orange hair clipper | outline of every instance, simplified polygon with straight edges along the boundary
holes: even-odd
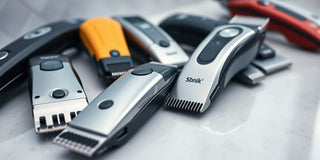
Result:
[[[125,38],[121,25],[116,21],[112,19],[106,18],[95,18],[85,21],[80,27],[80,37],[86,47],[89,51],[91,56],[93,56],[97,63],[102,75],[108,80],[113,80],[117,78],[123,74],[128,70],[133,67],[133,63],[130,54]]]

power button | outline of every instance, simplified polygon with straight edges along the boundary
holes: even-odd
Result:
[[[227,29],[222,29],[224,30],[220,31],[219,35],[222,37],[227,38],[233,37],[239,34],[240,32],[240,30],[236,28],[225,28]]]

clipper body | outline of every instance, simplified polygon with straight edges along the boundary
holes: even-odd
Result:
[[[168,64],[177,65],[180,67],[184,65],[188,61],[188,57],[186,54],[174,40],[160,28],[150,23],[141,17],[137,16],[131,16],[129,17],[114,17],[114,19],[118,21],[124,29],[126,34],[129,38],[132,41],[138,45],[149,54],[155,60],[160,62],[164,64]]]
[[[54,139],[54,142],[86,156],[91,156],[100,154],[111,147],[119,145],[126,141],[151,115],[158,108],[159,104],[153,105],[151,104],[156,101],[158,103],[163,100],[168,92],[175,77],[177,71],[176,67],[151,62],[137,67],[134,69],[129,71],[124,75],[112,84],[89,104],[81,114],[81,116],[76,117],[66,129]],[[123,97],[125,94],[125,100]]]
[[[162,28],[179,43],[186,44],[193,47],[197,47],[204,38],[214,29],[218,26],[226,23],[219,22],[206,17],[187,14],[176,14],[169,17],[162,21],[159,25]],[[292,62],[286,58],[276,55],[275,50],[274,50],[266,44],[262,43],[259,49],[257,57],[254,59],[255,63],[252,63],[242,71],[238,73],[235,77],[236,80],[249,85],[254,85],[260,82],[265,79],[266,70],[275,72],[285,69],[291,66]],[[271,73],[273,72],[268,72],[268,74]]]
[[[133,67],[133,63],[130,54],[121,26],[118,22],[112,19],[104,18],[94,18],[89,20],[88,20],[83,23],[80,28],[80,36],[83,42],[88,49],[90,53],[95,59],[98,65],[101,75],[108,80],[113,80],[117,78]]]
[[[287,39],[289,41],[303,48],[313,50],[318,50],[320,47],[320,17],[309,11],[288,1],[280,0],[220,0],[223,5],[229,9],[232,15],[244,15],[249,16],[270,17],[270,24],[268,29],[277,31],[284,35]]]
[[[41,53],[55,52],[57,53],[75,44],[80,44],[80,40],[78,34],[78,30],[80,25],[83,21],[79,19],[74,19],[72,20],[68,20],[60,21],[45,25],[27,33],[18,39],[6,46],[0,50],[0,91],[7,87],[10,84],[15,81],[20,77],[26,74],[28,63],[28,59]]]
[[[164,105],[169,108],[176,108],[196,112],[203,112],[208,108],[211,103],[226,86],[233,76],[241,70],[248,66],[257,54],[257,52],[262,40],[262,34],[266,25],[267,25],[268,20],[262,19],[251,19],[251,23],[256,20],[257,24],[251,25],[242,25],[237,23],[247,19],[244,17],[233,17],[230,24],[222,25],[216,28],[204,39],[191,56],[190,59],[181,72],[176,83],[173,88],[171,94]]]
[[[29,88],[32,104],[32,111],[34,119],[36,133],[42,133],[56,131],[64,129],[75,116],[87,106],[88,102],[80,81],[70,62],[68,57],[61,55],[44,55],[31,58],[30,61],[30,72]]]

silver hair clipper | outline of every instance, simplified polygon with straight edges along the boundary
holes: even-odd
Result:
[[[236,73],[247,67],[256,56],[259,46],[262,41],[263,34],[268,23],[269,19],[253,18],[235,16],[230,20],[229,24],[219,26],[212,31],[200,44],[194,52],[187,63],[184,67],[179,76],[177,82],[174,86],[170,95],[165,104],[166,107],[171,108],[176,108],[196,112],[204,112],[218,95]]]
[[[207,17],[195,15],[181,13],[179,14],[175,14],[167,18],[158,25],[175,40],[179,43],[186,52],[191,54],[194,50],[207,35],[216,27],[225,23],[211,19]],[[275,50],[270,47],[265,43],[262,43],[259,49],[257,57],[253,61],[248,67],[238,73],[233,77],[239,82],[244,83],[250,85],[254,85],[259,83],[266,78],[265,74],[271,72],[269,71],[276,72],[288,68],[293,63],[288,59],[277,55]]]
[[[79,78],[78,77],[70,62],[69,58],[63,55],[44,55],[31,58],[29,62],[30,67],[29,76],[29,88],[32,104],[32,110],[36,133],[42,133],[63,130],[75,116],[87,106],[88,102]]]
[[[127,37],[132,41],[139,46],[145,51],[150,54],[153,59],[160,62],[164,64],[170,64],[177,65],[181,67],[188,61],[189,57],[173,39],[164,31],[159,27],[155,26],[139,16],[128,16],[126,17],[112,17],[116,20],[121,24],[124,30]]]
[[[113,83],[87,106],[78,117],[75,118],[66,129],[59,134],[53,141],[58,144],[68,148],[74,151],[90,157],[94,155],[98,155],[110,148],[110,147],[117,146],[123,143],[145,122],[160,105],[169,91],[176,76],[177,68],[174,66],[150,62],[152,63],[147,63],[130,70],[125,74]]]

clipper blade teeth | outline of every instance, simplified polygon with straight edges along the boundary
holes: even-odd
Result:
[[[127,72],[125,71],[121,71],[123,72],[113,72],[110,74],[114,77],[118,77],[124,74],[125,73]]]
[[[68,131],[62,133],[55,138],[54,138],[53,142],[60,145],[70,149],[77,152],[81,153],[88,156],[92,156],[92,152],[94,147],[98,145],[99,141],[94,139],[83,136],[75,133],[69,132]]]
[[[133,67],[132,62],[130,62],[131,60],[130,58],[130,61],[126,60],[125,62],[113,63],[111,63],[103,64],[107,66],[108,70],[107,71],[109,75],[111,71],[111,74],[112,78],[117,78]],[[115,58],[116,58],[117,57],[112,57]],[[115,60],[117,59],[113,59]]]
[[[166,101],[165,106],[165,107],[170,108],[174,108],[184,110],[195,112],[200,112],[198,113],[202,112],[202,109],[203,103],[196,102],[184,100],[172,98],[170,98]]]
[[[35,117],[36,131],[38,133],[46,133],[53,132],[57,131],[62,130],[68,126],[70,121],[80,113],[80,111],[78,111],[76,112],[64,113],[48,115],[41,116],[37,118],[38,117]]]

